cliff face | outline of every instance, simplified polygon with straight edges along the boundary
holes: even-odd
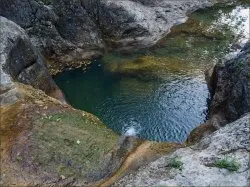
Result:
[[[0,15],[13,21],[25,29],[33,44],[40,49],[45,56],[51,62],[49,64],[51,68],[63,70],[65,67],[73,65],[77,66],[85,63],[84,60],[102,55],[104,49],[133,50],[151,46],[168,33],[173,25],[185,21],[186,14],[197,9],[213,5],[214,0],[207,0],[203,1],[199,0],[178,1],[162,0],[153,1],[135,0],[125,0],[120,1],[114,0],[43,0],[1,0],[0,9]]]
[[[65,63],[73,62],[80,65],[80,60],[92,58],[94,56],[100,56],[103,46],[95,23],[91,20],[86,11],[82,6],[79,0],[70,1],[64,0],[57,0],[53,1],[53,5],[47,6],[40,1],[30,0],[13,0],[9,1],[1,0],[0,11],[0,15],[13,21],[25,29],[33,44],[40,49],[43,55],[54,62],[55,61],[63,62],[64,64],[57,63],[55,66],[60,69],[68,65]]]
[[[33,46],[29,38],[26,34],[24,30],[19,26],[13,22],[3,17],[0,17],[0,38],[1,42],[0,47],[0,60],[1,82],[1,93],[0,91],[1,104],[9,104],[15,102],[20,95],[15,91],[15,87],[13,81],[17,81],[22,83],[31,85],[36,88],[44,91],[48,94],[56,97],[59,99],[63,100],[63,96],[59,89],[52,79],[47,69],[45,60],[38,50]]]
[[[226,122],[231,122],[239,118],[243,114],[249,112],[250,106],[250,99],[249,95],[250,85],[250,73],[249,75],[250,69],[250,42],[248,42],[237,57],[226,61],[218,63],[214,68],[213,72],[209,79],[208,83],[210,87],[210,91],[212,92],[212,100],[210,108],[210,117],[218,116],[222,119],[220,124],[217,124],[217,126],[223,126]]]
[[[240,118],[244,114],[250,112],[249,88],[250,84],[250,77],[249,73],[250,69],[250,59],[249,53],[250,49],[250,45],[249,40],[241,51],[235,56],[228,59],[226,58],[222,60],[213,68],[207,72],[207,81],[211,94],[211,100],[210,102],[208,119],[205,124],[199,126],[192,131],[187,139],[187,143],[195,143],[204,137],[219,129],[227,124],[236,120]]]

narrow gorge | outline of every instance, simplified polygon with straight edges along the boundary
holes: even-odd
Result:
[[[249,95],[250,75],[250,2],[246,0],[180,0],[176,1],[168,0],[0,0],[0,74],[1,147],[0,186],[166,186],[250,186],[249,152],[250,148],[249,119],[250,99]]]

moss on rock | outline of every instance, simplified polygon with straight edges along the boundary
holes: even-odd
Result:
[[[109,129],[96,117],[86,112],[76,110],[71,107],[45,95],[44,93],[31,87],[17,84],[18,89],[25,97],[14,105],[1,108],[1,114],[5,115],[3,119],[7,119],[3,125],[1,124],[1,130],[12,133],[5,133],[5,137],[1,139],[1,155],[6,155],[5,160],[1,160],[3,170],[5,171],[3,181],[5,185],[12,184],[33,185],[45,183],[48,184],[71,184],[76,183],[82,185],[88,183],[87,175],[92,172],[97,170],[102,166],[105,159],[105,155],[114,149],[117,144],[119,136]],[[30,179],[32,175],[34,178]]]
[[[65,111],[67,112],[58,113],[44,117],[34,121],[34,127],[33,132],[30,138],[30,143],[34,149],[24,154],[27,154],[28,158],[34,158],[33,162],[38,163],[44,169],[54,171],[59,175],[63,175],[66,177],[75,176],[84,177],[85,174],[97,168],[102,163],[102,156],[114,147],[118,136],[108,129],[98,120],[97,120],[90,115],[83,113],[84,115],[77,111]]]

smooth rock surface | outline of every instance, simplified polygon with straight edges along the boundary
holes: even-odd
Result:
[[[249,146],[250,142],[249,135],[249,120],[250,114],[247,114],[238,120],[224,127],[203,139],[201,142],[193,146],[179,149],[172,154],[164,156],[159,159],[140,169],[137,173],[133,173],[125,177],[113,186],[249,186]],[[218,159],[228,158],[233,158],[241,164],[240,170],[233,172],[229,171],[226,169],[218,168],[213,165]],[[168,166],[171,160],[177,156],[183,164],[181,170],[169,167]]]
[[[119,50],[128,50],[141,48],[151,46],[168,33],[173,25],[184,22],[187,18],[187,14],[197,9],[212,6],[215,1],[211,0],[202,1],[198,0],[190,1],[181,1],[161,0],[155,1],[133,0],[107,0],[105,1],[101,1],[100,10],[99,22],[99,26],[102,30],[105,41],[113,48],[119,47]]]

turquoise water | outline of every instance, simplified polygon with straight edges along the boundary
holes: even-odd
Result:
[[[186,139],[191,130],[206,120],[209,97],[209,92],[205,80],[204,71],[215,63],[226,54],[230,52],[231,47],[236,48],[230,44],[237,42],[243,42],[249,35],[249,8],[240,6],[218,7],[220,6],[196,12],[191,15],[190,19],[187,23],[175,27],[170,35],[153,48],[139,52],[124,55],[117,53],[108,53],[101,59],[95,60],[86,70],[78,69],[64,72],[55,77],[57,84],[63,91],[69,103],[75,107],[92,113],[97,116],[108,126],[116,132],[120,134],[135,134],[139,137],[150,140],[182,142]]]

